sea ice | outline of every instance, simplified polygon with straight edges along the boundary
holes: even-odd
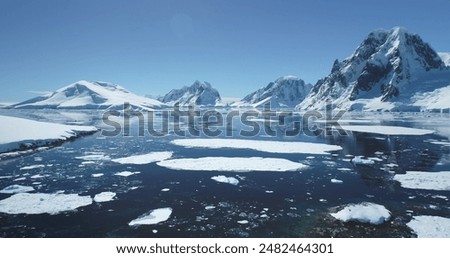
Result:
[[[135,165],[147,164],[155,162],[162,161],[168,159],[172,157],[173,152],[167,151],[163,151],[165,152],[153,152],[145,154],[132,156],[128,157],[113,159],[112,161],[117,163],[124,164],[137,164]]]
[[[127,177],[135,174],[139,174],[141,172],[133,172],[127,171],[124,171],[120,172],[113,174],[117,176]]]
[[[419,238],[450,238],[450,218],[446,218],[437,216],[413,216],[412,220],[406,224],[415,232]]]
[[[30,170],[34,169],[43,168],[45,167],[45,165],[39,164],[37,165],[26,166],[19,169],[22,170]]]
[[[158,162],[157,165],[171,169],[178,170],[201,171],[214,171],[241,172],[264,171],[278,172],[295,171],[307,168],[309,166],[299,163],[290,161],[286,159],[274,158],[250,157],[246,158],[236,157],[206,157],[202,158],[190,158],[166,160]]]
[[[173,144],[185,147],[194,148],[192,147],[216,149],[222,148],[245,149],[250,149],[264,152],[275,153],[288,153],[311,154],[331,154],[328,152],[342,150],[342,147],[335,145],[331,145],[319,143],[299,142],[268,141],[232,139],[177,139],[170,142]]]
[[[0,193],[6,194],[10,194],[23,193],[34,191],[34,188],[30,186],[15,185],[11,185],[4,188],[5,189],[0,190]]]
[[[437,190],[450,191],[450,172],[425,172],[411,171],[407,171],[406,174],[398,174],[394,176],[394,180],[399,181],[403,188],[417,189],[430,190]]]
[[[350,161],[353,161],[351,162],[355,164],[366,165],[370,165],[375,164],[375,161],[368,159],[363,159],[363,156],[357,156]]]
[[[238,185],[239,184],[239,180],[233,177],[227,177],[223,175],[218,175],[220,176],[214,176],[210,178],[213,180],[222,183],[226,183],[234,185]]]
[[[106,161],[110,160],[110,157],[103,154],[90,154],[92,155],[88,155],[76,157],[74,158],[76,159],[88,161]],[[85,162],[84,164],[86,164]]]
[[[40,214],[47,213],[52,215],[67,211],[75,210],[80,207],[92,204],[92,198],[89,196],[80,196],[76,194],[68,194],[56,193],[52,194],[40,193],[19,193],[0,201],[0,212],[10,214]]]
[[[352,221],[356,221],[364,223],[368,223],[377,225],[383,223],[389,219],[391,215],[390,211],[385,208],[384,206],[372,203],[364,202],[366,203],[354,204],[350,204],[345,207],[337,213],[331,213],[330,215],[339,220],[345,222]]]
[[[94,200],[94,201],[98,203],[101,202],[108,202],[114,200],[116,193],[112,192],[102,192],[100,193],[95,195]]]
[[[149,212],[142,215],[136,219],[129,222],[129,226],[133,226],[148,225],[156,224],[167,220],[169,219],[171,214],[172,214],[172,208],[158,208],[160,209],[156,209],[149,211]]]
[[[379,125],[375,126],[361,126],[341,125],[341,126],[344,130],[356,132],[361,132],[377,134],[390,135],[422,135],[433,134],[434,132],[435,131],[420,129],[406,127],[392,126],[383,126]]]
[[[344,182],[342,180],[336,179],[331,179],[331,183],[337,184],[341,184]]]

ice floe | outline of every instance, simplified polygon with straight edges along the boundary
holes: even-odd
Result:
[[[344,221],[342,222],[355,221],[365,223],[375,224],[376,225],[381,224],[388,220],[391,216],[391,212],[384,207],[384,206],[377,204],[365,202],[366,203],[354,204],[350,204],[346,206],[341,210],[335,213],[331,213],[330,215],[339,220]]]
[[[133,172],[127,171],[124,171],[116,173],[113,175],[119,176],[126,177],[137,174],[140,174],[140,172]]]
[[[15,185],[11,185],[4,188],[5,189],[0,190],[0,193],[6,194],[10,194],[23,193],[30,192],[35,190],[34,188],[30,186]]]
[[[160,190],[162,191],[160,192],[167,192],[171,190],[168,188],[164,188]]]
[[[92,177],[96,178],[104,176],[104,174],[102,173],[95,173],[91,175]]]
[[[19,169],[22,170],[30,170],[34,169],[43,168],[45,167],[45,165],[39,164],[37,165],[25,166]]]
[[[90,154],[92,155],[88,155],[76,157],[74,158],[76,159],[88,161],[106,161],[110,160],[110,157],[103,154]],[[87,164],[89,163],[85,163],[83,164]]]
[[[142,215],[136,219],[129,222],[129,226],[150,225],[159,223],[165,221],[169,219],[172,213],[172,208],[158,208],[160,209],[156,209],[149,211],[149,212]]]
[[[413,216],[412,220],[406,224],[415,232],[419,238],[450,238],[450,218],[446,218],[437,216]]]
[[[435,132],[431,130],[430,130],[411,128],[407,127],[393,126],[383,126],[379,125],[375,126],[365,126],[353,125],[355,126],[349,125],[341,125],[342,128],[347,131],[360,132],[377,134],[390,135],[423,135],[432,134]]]
[[[100,193],[95,195],[94,200],[94,201],[98,203],[101,202],[108,202],[114,200],[116,193],[112,192],[102,192]]]
[[[342,150],[342,147],[335,145],[331,145],[319,143],[299,142],[268,141],[233,139],[178,139],[171,141],[171,143],[180,146],[189,147],[217,149],[222,148],[245,149],[250,149],[264,152],[275,153],[288,153],[311,154],[329,154],[329,152]]]
[[[450,172],[425,172],[411,171],[407,171],[406,174],[398,174],[394,176],[394,180],[399,181],[403,188],[417,189],[430,190],[442,190],[446,191],[450,190]]]
[[[364,157],[362,156],[357,156],[355,157],[350,161],[354,164],[366,165],[370,165],[375,164],[375,161],[374,161],[370,159],[364,159]]]
[[[171,169],[178,170],[201,171],[216,171],[241,172],[264,171],[278,172],[295,171],[307,168],[306,165],[288,160],[287,159],[275,158],[250,157],[246,158],[236,157],[204,157],[202,158],[190,158],[166,160],[158,162],[157,165]]]
[[[54,215],[62,212],[75,210],[75,209],[92,204],[92,198],[89,196],[80,196],[77,194],[68,194],[56,193],[52,194],[42,193],[19,193],[0,201],[0,213],[15,214],[41,214],[46,213]]]
[[[136,155],[122,158],[113,159],[112,161],[117,163],[124,164],[137,164],[135,165],[147,164],[151,163],[165,160],[171,158],[173,154],[174,153],[169,151],[165,151],[163,152],[153,152],[145,154],[140,155]]]
[[[210,178],[213,180],[222,183],[226,183],[234,185],[238,185],[239,184],[239,180],[233,177],[227,177],[223,175],[218,175],[220,176],[214,176]]]
[[[331,183],[337,184],[341,184],[344,182],[342,180],[336,179],[331,179]]]

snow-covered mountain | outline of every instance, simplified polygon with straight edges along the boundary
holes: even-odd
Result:
[[[444,63],[436,52],[416,34],[409,33],[403,28],[397,27],[388,31],[384,30],[378,30],[371,33],[359,46],[352,55],[341,62],[335,60],[330,74],[317,82],[305,100],[296,107],[300,109],[323,109],[330,100],[334,107],[347,109],[390,110],[396,110],[399,106],[410,105],[412,102],[411,98],[418,93],[429,92],[450,84],[450,69]]]
[[[17,108],[38,108],[71,109],[122,109],[125,102],[129,103],[130,107],[134,109],[141,109],[146,110],[160,107],[164,105],[156,100],[144,97],[138,96],[126,90],[122,87],[117,85],[105,82],[95,82],[82,80],[69,85],[47,95],[34,98],[11,106]]]
[[[214,106],[220,103],[221,99],[220,95],[218,91],[212,87],[210,83],[206,82],[195,81],[191,86],[185,86],[180,89],[174,89],[158,100],[162,101],[164,103],[171,105],[179,104],[181,106],[195,105],[200,106]]]
[[[438,52],[438,54],[442,60],[445,64],[446,66],[450,66],[450,53],[444,52]]]
[[[294,107],[302,101],[308,94],[312,87],[312,84],[305,84],[305,82],[297,77],[293,76],[285,76],[279,78],[273,82],[271,82],[266,86],[250,94],[245,97],[239,102],[234,105],[238,106],[242,106],[249,105],[255,107],[262,107],[270,102],[270,106],[275,108],[284,107]]]

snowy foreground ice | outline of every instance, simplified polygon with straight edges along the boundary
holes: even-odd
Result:
[[[201,171],[212,171],[235,172],[269,171],[274,172],[296,171],[304,169],[308,167],[306,165],[285,159],[277,158],[247,157],[249,158],[231,157],[205,157],[203,158],[190,158],[166,160],[157,163],[157,165],[171,169],[176,170]]]
[[[215,176],[211,177],[211,179],[217,182],[230,184],[234,185],[238,185],[239,184],[239,180],[233,177],[227,177],[223,175],[218,175],[220,176]]]
[[[222,148],[245,149],[250,149],[264,152],[275,153],[287,153],[310,154],[329,154],[329,152],[342,150],[342,147],[335,145],[331,145],[318,143],[298,142],[269,141],[250,140],[230,139],[178,139],[171,141],[171,143],[180,146],[189,147],[217,149]]]
[[[80,196],[76,194],[65,194],[57,193],[53,194],[39,193],[19,193],[0,201],[0,213],[15,214],[40,214],[47,213],[52,215],[67,211],[75,210],[80,207],[92,204],[92,198],[89,196]]]
[[[173,154],[174,153],[169,151],[165,151],[163,152],[153,152],[145,154],[115,159],[111,160],[114,162],[122,164],[133,164],[138,165],[147,164],[164,160],[171,158]]]
[[[169,219],[171,214],[172,214],[172,208],[158,208],[160,209],[156,209],[149,211],[149,212],[142,215],[136,219],[129,222],[129,226],[151,225],[165,221]]]
[[[414,216],[412,220],[406,224],[415,232],[419,238],[450,238],[450,218],[445,218],[437,216]]]
[[[14,185],[10,185],[12,186],[5,187],[4,189],[0,190],[0,193],[6,194],[10,194],[23,193],[34,191],[34,188],[30,186]]]
[[[0,124],[2,125],[0,128],[0,152],[4,152],[10,150],[19,148],[21,144],[34,144],[40,142],[48,142],[62,140],[66,140],[70,138],[78,136],[81,133],[97,132],[97,128],[90,126],[85,126],[67,125],[43,122],[20,118],[5,116],[0,116]]]
[[[406,127],[394,126],[384,126],[378,125],[374,126],[354,125],[342,125],[341,127],[345,130],[347,131],[358,132],[378,134],[387,135],[415,135],[417,136],[422,135],[433,134],[434,132],[435,131],[429,130],[419,129]]]
[[[407,174],[398,174],[394,176],[394,180],[399,181],[403,188],[417,189],[430,190],[437,190],[450,191],[450,172],[427,172],[407,171]]]
[[[354,204],[347,205],[346,207],[336,213],[331,213],[330,215],[339,220],[344,222],[355,221],[364,223],[368,223],[377,225],[383,223],[389,219],[391,215],[389,210],[387,210],[384,206],[372,203],[366,203]]]

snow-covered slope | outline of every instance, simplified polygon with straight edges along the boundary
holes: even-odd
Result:
[[[94,82],[82,80],[62,88],[52,93],[45,96],[40,96],[14,105],[11,107],[20,108],[47,108],[70,109],[115,109],[122,108],[125,102],[130,104],[131,107],[135,109],[150,109],[160,107],[164,104],[156,100],[144,97],[138,96],[124,89],[123,87],[109,83],[103,82]]]
[[[394,110],[405,104],[410,104],[411,97],[418,92],[431,91],[450,83],[450,72],[436,52],[417,35],[408,33],[405,29],[397,27],[388,31],[384,30],[378,30],[369,34],[352,55],[341,62],[335,61],[330,74],[317,82],[307,97],[297,108],[302,109],[323,109],[331,101],[334,107],[349,109],[387,109]]]
[[[266,86],[248,95],[235,105],[239,106],[246,105],[250,105],[254,107],[261,107],[269,103],[271,106],[276,108],[281,107],[294,107],[302,101],[307,95],[312,88],[312,84],[305,84],[305,82],[297,77],[293,76],[285,76],[279,78],[273,82],[271,82]]]
[[[421,108],[421,110],[436,111],[444,111],[449,112],[450,108],[450,85],[440,88],[430,92],[420,92],[415,95],[412,99],[413,105]]]
[[[72,138],[84,133],[91,133],[97,131],[97,128],[90,126],[86,126],[66,125],[36,121],[27,119],[5,116],[0,116],[0,124],[2,125],[0,128],[0,152],[3,152],[20,148],[37,147]]]
[[[438,54],[442,60],[446,65],[446,66],[450,66],[450,53],[444,52],[438,52]]]
[[[195,105],[202,106],[214,106],[220,103],[221,99],[219,92],[215,89],[207,82],[195,81],[190,87],[186,86],[180,89],[174,89],[158,100],[170,105],[178,104],[181,106]]]

